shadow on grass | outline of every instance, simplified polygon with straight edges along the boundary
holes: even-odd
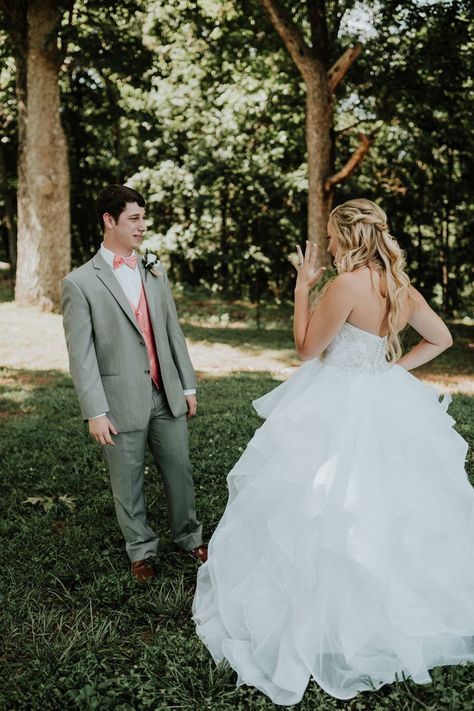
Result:
[[[211,326],[198,326],[183,323],[183,331],[190,340],[197,342],[204,342],[212,344],[224,344],[239,348],[243,347],[258,352],[264,349],[289,349],[294,350],[294,345],[292,333],[292,325],[290,322],[287,330],[279,329],[263,330],[265,329],[247,328],[215,327]]]
[[[273,357],[288,365],[290,360],[295,361],[291,322],[287,330],[281,329],[275,329],[237,328],[183,324],[183,331],[190,340],[196,343],[202,342],[215,345],[224,344],[236,348],[242,348],[258,355],[269,349],[283,352],[279,355],[273,353]],[[456,323],[448,324],[453,336],[454,345],[434,360],[417,369],[414,373],[418,375],[474,376],[474,326]],[[402,344],[405,351],[417,343],[420,337],[413,329],[408,328],[401,334]]]
[[[170,542],[164,497],[159,475],[148,458],[146,477],[147,503],[151,524],[163,541],[157,578],[143,589],[132,582],[115,516],[101,449],[86,434],[70,378],[63,374],[0,369],[0,398],[9,405],[0,430],[0,458],[2,462],[0,593],[2,599],[0,669],[0,708],[55,709],[171,709],[227,711],[276,708],[262,694],[248,687],[235,688],[235,674],[228,668],[216,668],[195,634],[190,615],[197,568],[191,559],[174,550]],[[198,509],[208,538],[217,524],[227,501],[226,477],[261,421],[251,409],[251,401],[278,384],[267,374],[247,373],[205,380],[200,385],[199,414],[190,424],[191,455],[194,467]],[[469,687],[473,667],[435,669],[433,685],[396,684],[345,703],[336,701],[311,684],[298,707],[299,711],[343,709],[347,711],[392,711],[399,708],[468,709],[471,698]],[[472,437],[473,398],[454,397],[454,415]]]

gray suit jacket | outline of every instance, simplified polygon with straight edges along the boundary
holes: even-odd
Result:
[[[132,431],[144,428],[149,420],[152,398],[152,384],[147,350],[130,304],[112,270],[98,251],[91,260],[69,274],[63,281],[63,297],[62,301],[63,321],[69,355],[70,370],[84,420],[106,412],[119,432]],[[165,271],[162,267],[159,275],[146,274],[140,260],[139,264],[153,327],[163,386],[172,414],[176,417],[188,412],[183,390],[196,388],[196,380]]]

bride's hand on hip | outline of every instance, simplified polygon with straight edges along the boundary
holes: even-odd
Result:
[[[317,246],[313,242],[307,241],[304,256],[299,245],[296,246],[298,258],[297,264],[294,264],[297,274],[295,289],[303,288],[310,289],[318,282],[325,270],[325,267],[316,268],[317,254]]]

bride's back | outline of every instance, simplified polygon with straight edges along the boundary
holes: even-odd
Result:
[[[349,273],[355,297],[355,304],[347,320],[351,324],[362,330],[381,336],[387,335],[388,329],[388,302],[384,278],[379,271],[368,267],[362,267]],[[397,331],[402,330],[407,323],[410,312],[408,295],[402,303],[397,320]]]

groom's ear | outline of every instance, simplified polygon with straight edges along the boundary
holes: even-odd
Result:
[[[107,213],[104,213],[102,217],[103,217],[104,226],[109,229],[111,229],[115,227],[116,226],[116,222],[114,218],[111,214],[106,212]]]

